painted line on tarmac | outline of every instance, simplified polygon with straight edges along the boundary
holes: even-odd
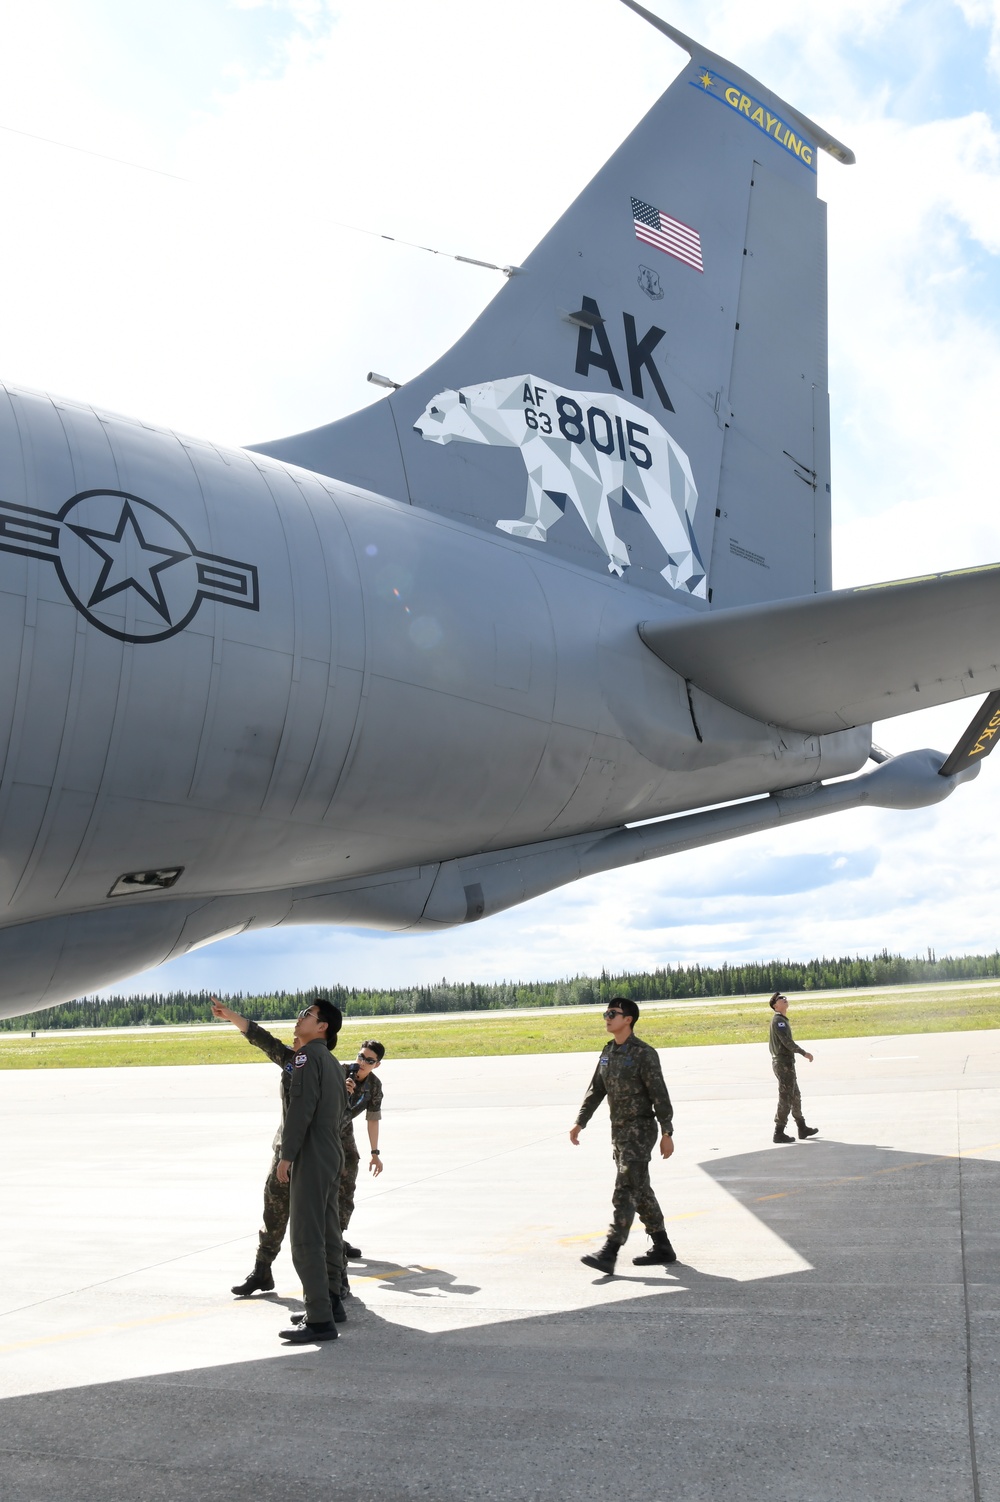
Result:
[[[222,1305],[208,1309],[181,1311],[142,1319],[88,1327],[80,1330],[55,1334],[7,1344],[0,1346],[0,1355],[17,1351],[101,1336],[130,1330],[207,1317],[218,1313],[221,1308],[231,1307]]]
[[[381,1283],[411,1276],[424,1276],[429,1273],[444,1272],[440,1269],[423,1267],[414,1267],[401,1269],[382,1274],[351,1274],[351,1284],[364,1282],[371,1283]]]
[[[131,1331],[217,1315],[228,1310],[264,1306],[279,1309],[271,1300],[256,1300],[244,1299],[227,1301],[208,1308],[179,1311],[145,1318],[99,1325],[0,1345],[0,1356],[24,1350]],[[418,1278],[443,1271],[436,1268],[414,1266],[376,1275],[354,1275],[352,1282],[381,1283],[409,1277]],[[281,1298],[302,1300],[302,1289],[282,1294]]]
[[[127,1270],[87,1285],[65,1291],[34,1302],[30,1304],[0,1311],[0,1319],[22,1312],[65,1298],[69,1298],[145,1272],[172,1265],[177,1262],[253,1239],[253,1233],[207,1247],[199,1247],[191,1250],[146,1266]],[[0,1346],[0,1351],[6,1348]]]
[[[605,1228],[582,1235],[574,1235],[557,1239],[557,1245],[568,1246],[592,1240],[599,1236],[608,1234]],[[700,1217],[712,1213],[716,1206],[699,1210],[664,1216],[664,1221],[672,1223]]]

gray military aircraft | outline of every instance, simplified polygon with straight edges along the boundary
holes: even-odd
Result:
[[[230,451],[63,399],[8,388],[0,410],[0,751],[1,1012],[7,1016],[54,1004],[240,931],[292,922],[425,930],[476,921],[584,875],[854,806],[917,808],[940,800],[975,772],[1000,728],[1000,566],[833,593],[831,588],[824,207],[816,193],[819,154],[850,164],[851,151],[755,80],[633,3],[622,2],[686,50],[691,62],[454,347],[422,375],[345,420],[282,440]],[[951,757],[929,750],[891,758],[871,744],[871,721],[982,693],[990,695]]]

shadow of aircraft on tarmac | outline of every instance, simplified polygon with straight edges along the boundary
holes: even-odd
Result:
[[[1000,1367],[994,1335],[1000,1312],[1000,1163],[821,1141],[709,1161],[703,1169],[811,1264],[810,1270],[735,1280],[686,1265],[683,1230],[676,1235],[681,1261],[663,1274],[664,1296],[653,1293],[565,1312],[505,1318],[432,1335],[381,1319],[355,1298],[338,1342],[266,1359],[42,1393],[0,1403],[3,1502],[155,1502],[418,1502],[601,1502],[625,1495],[647,1502],[992,1502],[1000,1498]],[[411,1289],[397,1264],[367,1263],[402,1296],[471,1289],[447,1272]],[[566,1279],[590,1280],[573,1253],[567,1253]]]

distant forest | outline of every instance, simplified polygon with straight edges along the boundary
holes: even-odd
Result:
[[[615,994],[643,1001],[769,994],[778,989],[789,992],[844,989],[1000,977],[1000,952],[938,959],[930,949],[926,958],[908,958],[885,951],[872,957],[756,962],[741,965],[666,967],[646,972],[581,976],[557,981],[480,983],[443,981],[428,986],[372,990],[321,985],[311,990],[256,995],[232,992],[220,998],[229,1006],[259,1021],[281,1021],[292,1018],[317,995],[328,996],[348,1018],[574,1005],[602,1005]],[[100,1000],[86,997],[33,1014],[0,1020],[0,1030],[95,1028],[208,1022],[211,1017],[208,991],[199,993],[135,994]]]

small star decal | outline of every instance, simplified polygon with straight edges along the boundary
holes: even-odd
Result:
[[[712,88],[715,81],[713,76],[706,70],[700,75],[698,80],[706,90]]]
[[[134,588],[170,626],[170,614],[159,578],[159,573],[189,556],[183,552],[158,546],[146,541],[130,503],[125,500],[116,530],[112,534],[73,524],[70,528],[104,560],[99,578],[88,603],[89,608],[129,588]],[[152,562],[152,557],[158,557],[160,561]]]

